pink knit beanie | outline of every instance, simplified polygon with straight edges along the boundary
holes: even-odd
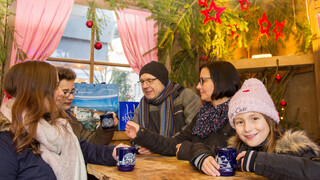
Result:
[[[264,85],[260,80],[253,78],[246,80],[243,84],[241,88],[231,99],[229,103],[229,109],[228,114],[230,125],[234,128],[235,128],[234,123],[234,118],[239,114],[247,112],[251,112],[251,111],[260,113],[265,115],[269,117],[277,123],[280,121],[279,116],[272,99],[267,91],[267,90]]]

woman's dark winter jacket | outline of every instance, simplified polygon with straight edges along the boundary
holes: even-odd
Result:
[[[243,169],[268,178],[273,179],[285,180],[286,179],[295,180],[308,179],[312,180],[316,179],[320,179],[320,160],[319,155],[320,151],[319,146],[309,139],[303,131],[298,131],[294,132],[289,130],[278,140],[276,144],[275,153],[270,153],[259,151],[258,149],[249,147],[243,143],[240,148],[239,152],[246,151],[246,154],[244,158]],[[230,144],[234,144],[235,138],[231,138],[229,142]]]
[[[52,169],[41,157],[34,154],[30,148],[25,148],[22,152],[17,154],[15,150],[16,145],[11,143],[13,143],[13,139],[9,131],[11,123],[0,113],[0,179],[10,180],[13,179],[27,179],[25,180],[34,179],[46,179],[50,180],[53,179],[57,179]],[[84,157],[86,163],[91,163],[111,166],[116,165],[116,160],[112,156],[112,152],[115,146],[108,146],[91,144],[84,141],[80,141],[80,144]]]
[[[201,154],[205,153],[209,153],[217,147],[226,147],[228,139],[235,134],[234,129],[230,126],[229,122],[221,129],[216,132],[210,133],[208,137],[202,138],[198,136],[192,134],[192,130],[197,120],[197,116],[195,116],[191,123],[183,130],[178,134],[173,137],[164,137],[156,133],[150,131],[144,128],[140,128],[137,134],[137,136],[133,141],[137,144],[142,146],[148,149],[152,152],[157,153],[163,155],[172,156],[176,155],[176,144],[182,143],[177,156],[178,160],[191,160]]]

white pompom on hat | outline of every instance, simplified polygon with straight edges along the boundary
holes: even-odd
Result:
[[[234,128],[235,128],[234,123],[234,118],[239,114],[249,112],[257,112],[265,115],[269,117],[273,120],[278,124],[280,121],[279,117],[279,113],[277,111],[273,101],[263,83],[259,80],[255,78],[251,78],[251,79],[246,80],[243,84],[241,88],[231,99],[229,103],[229,109],[228,114],[230,125]]]

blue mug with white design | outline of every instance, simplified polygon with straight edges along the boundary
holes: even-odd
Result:
[[[238,165],[236,159],[237,153],[236,149],[232,148],[217,148],[216,151],[216,157],[215,159],[217,163],[218,163],[220,167],[219,171],[221,176],[234,176],[235,174],[236,168],[240,163]]]
[[[119,171],[132,171],[134,169],[136,156],[136,148],[134,147],[120,147],[116,149],[116,153],[117,165]]]

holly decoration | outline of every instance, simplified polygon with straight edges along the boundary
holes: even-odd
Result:
[[[92,28],[91,31],[93,31],[95,35],[95,39],[96,43],[95,42],[94,48],[98,50],[102,48],[102,44],[98,41],[100,41],[100,37],[102,34],[102,30],[106,25],[106,20],[104,16],[99,17],[97,11],[99,11],[99,9],[97,3],[94,1],[88,1],[89,5],[88,10],[86,15],[88,20],[86,24],[88,26],[86,27]]]
[[[93,21],[89,20],[86,22],[86,26],[89,28],[91,28],[93,25]]]
[[[95,49],[100,50],[102,48],[102,44],[100,42],[96,42],[94,45]]]
[[[200,0],[198,0],[198,4],[201,8],[201,6],[206,6],[204,7],[208,8],[207,4],[207,0],[203,0],[205,1],[203,2]]]
[[[241,11],[249,11],[249,6],[252,4],[246,0],[238,0],[239,4],[240,2],[241,7]]]
[[[261,34],[266,34],[269,39],[269,29],[272,25],[268,20],[265,14],[265,13],[264,11],[263,16],[261,19],[258,19],[259,27],[260,25],[260,30]],[[267,25],[266,29],[264,29],[263,24],[264,23],[265,23],[266,21]]]
[[[276,19],[276,26],[273,30],[274,33],[276,33],[275,43],[280,35],[280,37],[283,37],[282,31],[283,29],[283,27],[285,23],[285,21],[284,21],[280,23],[279,24],[278,19]],[[276,30],[279,28],[279,31]]]
[[[203,24],[204,26],[208,21],[212,20],[217,22],[221,24],[220,14],[227,8],[225,7],[217,7],[214,2],[214,0],[212,0],[210,5],[209,9],[206,9],[199,12],[206,16],[205,17]],[[210,17],[210,14],[209,14],[212,10],[216,11],[215,16],[216,17]]]
[[[279,82],[280,82],[282,78],[278,73],[275,78],[276,81]]]
[[[287,102],[284,100],[283,99],[280,103],[281,108],[282,107],[286,107],[287,106]]]

